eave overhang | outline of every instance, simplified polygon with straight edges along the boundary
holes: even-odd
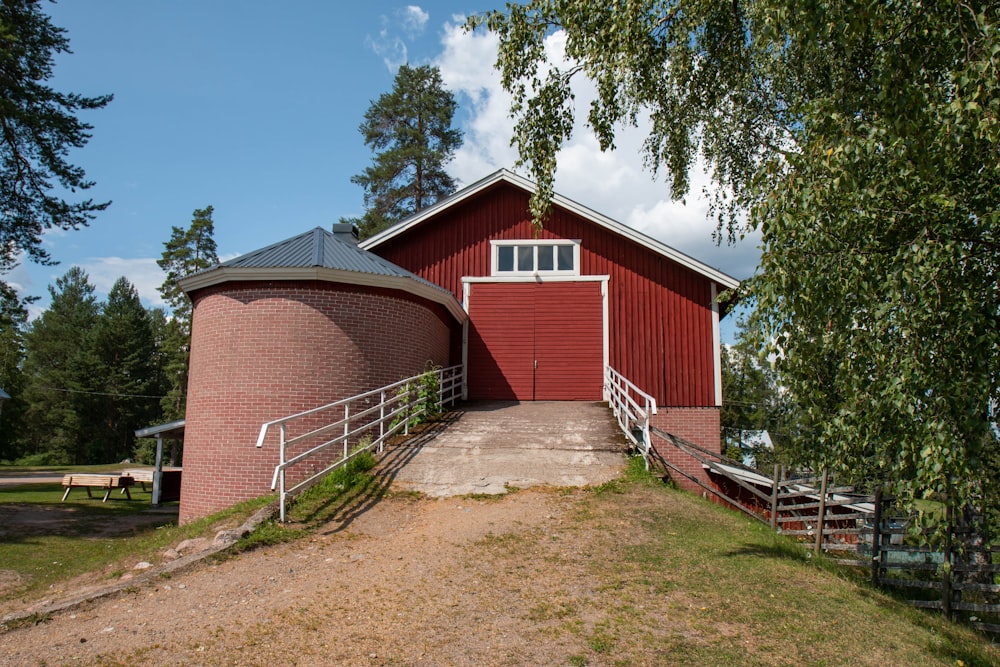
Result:
[[[234,267],[220,266],[182,279],[177,283],[183,291],[190,296],[195,291],[227,282],[272,281],[319,281],[402,291],[441,305],[460,323],[464,323],[468,315],[457,300],[450,292],[410,277],[382,275],[322,267]]]

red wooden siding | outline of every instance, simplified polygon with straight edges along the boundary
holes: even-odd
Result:
[[[527,283],[476,283],[471,286],[470,301],[469,368],[469,396],[474,399],[543,400],[601,400],[603,337],[600,282]]]
[[[577,283],[531,283],[535,292],[535,383],[534,400],[601,400],[603,380],[603,331],[602,300],[599,281]]]
[[[472,286],[468,349],[468,367],[469,397],[474,400],[490,399],[509,400],[533,400],[533,378],[534,342],[532,330],[534,315],[534,284],[477,284]]]
[[[581,239],[581,271],[582,275],[609,275],[609,363],[666,406],[713,406],[715,402],[711,288],[711,280],[644,247],[565,210],[555,207],[543,230],[536,234],[539,239]],[[490,276],[490,240],[537,238],[528,211],[528,193],[508,183],[500,183],[441,212],[434,218],[370,250],[375,253],[447,289],[462,299],[462,276]]]

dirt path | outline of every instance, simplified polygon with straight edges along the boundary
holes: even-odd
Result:
[[[0,665],[123,664],[248,665],[407,664],[562,664],[574,648],[555,638],[548,643],[528,642],[520,622],[545,595],[544,585],[527,592],[534,553],[524,553],[522,564],[510,563],[505,572],[481,568],[483,561],[469,554],[525,535],[557,533],[574,501],[574,493],[523,491],[498,500],[386,498],[342,530],[333,524],[307,541],[261,550],[197,568],[51,618],[47,623],[0,634]]]
[[[598,667],[618,665],[847,665],[862,667],[905,664],[952,666],[1000,664],[1000,653],[967,630],[943,624],[938,616],[914,617],[912,610],[824,570],[775,543],[772,533],[689,495],[650,484],[612,483],[605,491],[528,489],[495,499],[463,498],[433,499],[398,493],[344,516],[307,539],[201,564],[52,616],[45,622],[0,634],[0,665],[51,667],[59,665],[312,666],[347,665],[482,666],[561,665]]]

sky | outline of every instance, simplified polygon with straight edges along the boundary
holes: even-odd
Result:
[[[463,31],[463,17],[502,5],[498,0],[436,0],[413,5],[375,0],[359,4],[304,0],[291,4],[254,0],[67,0],[42,4],[55,25],[66,29],[72,53],[59,55],[51,85],[58,90],[88,95],[115,94],[108,107],[80,114],[93,128],[90,142],[69,157],[96,183],[87,196],[113,203],[85,229],[47,232],[43,244],[58,266],[21,265],[2,277],[22,294],[43,297],[32,309],[35,315],[48,304],[48,286],[75,264],[86,270],[101,299],[123,274],[135,285],[145,306],[163,306],[157,288],[165,278],[156,264],[173,226],[188,228],[194,210],[213,205],[216,244],[224,260],[363,212],[363,192],[349,180],[371,163],[372,153],[357,130],[370,103],[391,88],[399,64],[436,65],[459,105],[453,124],[464,132],[464,143],[447,170],[463,187],[501,168],[514,169],[517,155],[510,143],[509,99],[494,68],[497,45],[494,35]],[[622,128],[615,152],[602,153],[589,130],[581,124],[559,157],[555,191],[740,279],[750,277],[760,256],[754,236],[735,246],[716,245],[701,188],[709,181],[699,169],[692,176],[691,194],[684,203],[671,201],[665,180],[643,169],[640,148],[645,128]],[[577,93],[577,112],[583,117],[592,92],[584,81]],[[547,48],[555,59],[561,52],[562,34],[552,34]],[[733,316],[723,326],[723,339],[732,338]]]

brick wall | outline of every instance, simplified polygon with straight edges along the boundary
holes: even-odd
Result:
[[[674,408],[660,407],[651,424],[666,432],[688,440],[713,452],[721,452],[720,427],[720,413],[717,407]],[[658,453],[665,459],[685,472],[712,486],[707,473],[700,462],[674,447],[660,438],[653,437],[652,442]],[[686,478],[671,471],[671,478],[683,489],[702,495],[705,490]]]
[[[184,448],[180,522],[184,523],[270,491],[271,476],[278,461],[277,436],[270,437],[261,450],[254,447],[262,423],[334,401],[420,373],[428,362],[443,366],[450,365],[449,346],[456,323],[441,306],[402,292],[318,281],[230,282],[193,293],[194,313]]]

